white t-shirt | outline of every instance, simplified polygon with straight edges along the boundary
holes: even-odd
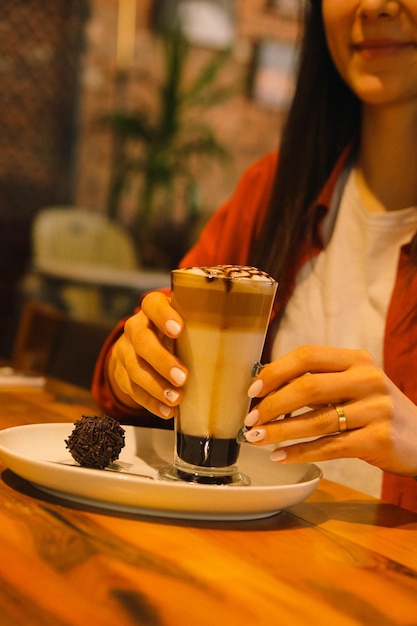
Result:
[[[276,358],[301,345],[311,344],[368,350],[379,364],[383,367],[383,341],[386,315],[396,275],[400,249],[402,245],[410,241],[417,229],[417,207],[389,212],[372,212],[367,210],[362,203],[357,186],[354,169],[343,174],[336,189],[329,212],[323,225],[323,231],[326,247],[318,256],[305,264],[298,273],[295,290],[288,304],[272,348],[272,359]],[[324,462],[323,469],[327,477],[374,495],[380,495],[382,471],[356,459]]]

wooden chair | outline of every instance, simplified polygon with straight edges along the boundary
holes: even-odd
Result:
[[[51,376],[90,389],[94,369],[97,358],[103,344],[111,329],[109,325],[75,319],[50,305],[39,301],[29,300],[24,304],[14,342],[11,360],[11,364],[16,370],[27,371]]]
[[[21,371],[26,371],[36,373],[45,373],[52,350],[54,341],[61,325],[66,317],[66,314],[50,305],[39,301],[31,300],[27,300],[24,304],[21,313],[13,345],[11,359],[11,363],[14,368]]]

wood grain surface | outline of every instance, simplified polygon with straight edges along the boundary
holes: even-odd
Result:
[[[241,626],[286,625],[384,626],[417,624],[417,515],[325,480],[308,500],[267,519],[251,521],[217,522],[182,521],[107,511],[68,502],[45,494],[1,465],[0,500],[0,626],[133,626]],[[86,391],[49,379],[45,389],[7,388],[0,389],[0,428],[26,424],[50,422],[74,422],[82,413],[93,414],[98,411]]]

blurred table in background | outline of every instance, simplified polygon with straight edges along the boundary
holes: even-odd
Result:
[[[142,295],[151,290],[170,287],[170,271],[159,271],[136,269],[120,269],[79,262],[54,260],[38,260],[33,269],[33,276],[37,278],[40,283],[36,288],[39,292],[34,295],[65,309],[74,317],[94,320],[103,319],[110,322],[114,322],[128,314],[137,306]]]
[[[48,279],[52,279],[72,283],[96,286],[105,289],[125,289],[137,295],[142,294],[149,290],[162,288],[170,286],[170,273],[167,271],[139,270],[125,270],[74,262],[58,261],[56,260],[50,261],[43,260],[38,262],[34,270],[39,275]]]

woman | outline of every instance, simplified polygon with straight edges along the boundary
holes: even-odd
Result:
[[[383,498],[417,511],[417,429],[417,158],[417,6],[414,0],[311,0],[306,6],[305,33],[295,96],[283,135],[279,156],[267,155],[244,174],[232,198],[212,217],[195,246],[181,262],[181,266],[223,263],[253,264],[271,273],[281,284],[264,360],[270,361],[248,391],[258,402],[246,418],[246,439],[255,445],[277,444],[271,460],[281,463],[316,462],[339,458],[359,458],[384,471]],[[144,408],[162,418],[170,418],[181,397],[188,371],[164,346],[162,336],[177,337],[183,324],[163,293],[151,293],[144,298],[141,310],[117,328],[102,351],[92,388],[103,410],[120,417],[139,417]],[[283,448],[278,443],[294,439],[299,441]],[[275,419],[286,414],[296,414],[290,419]]]

